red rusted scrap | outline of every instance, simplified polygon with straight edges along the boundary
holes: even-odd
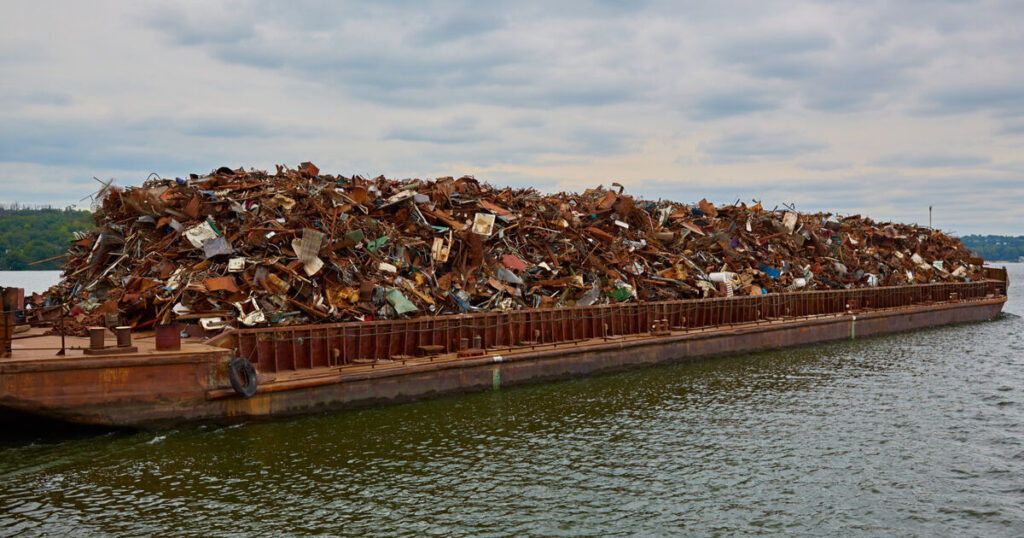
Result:
[[[718,216],[718,212],[713,204],[709,203],[706,199],[702,199],[698,204],[699,209],[705,216],[713,218]]]
[[[695,204],[640,200],[626,194],[620,184],[573,193],[542,193],[532,189],[494,188],[471,177],[399,180],[325,174],[307,161],[295,169],[278,165],[276,173],[224,167],[185,178],[148,180],[138,187],[105,187],[94,215],[98,230],[77,235],[69,247],[64,266],[66,279],[32,302],[34,320],[41,322],[65,314],[65,332],[85,335],[89,326],[135,326],[204,320],[209,327],[243,327],[331,321],[371,320],[564,306],[790,292],[984,279],[980,263],[956,239],[927,228],[826,214],[802,214],[790,209],[765,210],[760,203],[716,206],[704,198]]]
[[[594,227],[588,227],[585,231],[590,235],[597,239],[606,243],[615,243],[615,236],[601,229]]]
[[[214,277],[205,279],[204,284],[209,291],[219,291],[238,292],[239,290],[233,277],[229,276],[222,277]]]
[[[502,257],[502,264],[509,269],[517,272],[526,270],[529,266],[524,261],[513,255],[507,254]]]

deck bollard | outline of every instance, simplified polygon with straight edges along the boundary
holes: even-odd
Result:
[[[117,337],[117,346],[105,346],[105,333],[106,329],[103,327],[89,327],[90,343],[89,348],[83,350],[83,354],[88,355],[104,355],[133,353],[138,351],[136,347],[131,344],[130,327],[121,326],[113,328]]]
[[[127,326],[119,326],[115,328],[115,332],[117,340],[117,347],[122,348],[126,348],[132,346],[131,331],[131,327]]]
[[[89,327],[90,343],[90,349],[98,350],[104,348],[104,334],[106,329],[103,327]]]

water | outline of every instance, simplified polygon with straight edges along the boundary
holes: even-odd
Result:
[[[228,428],[136,433],[86,431],[6,435],[0,443],[0,535],[293,535],[297,534],[454,535],[678,535],[751,534],[1024,536],[1024,347],[1024,265],[1013,264],[1011,300],[997,321],[658,368],[377,409]]]
[[[25,294],[39,293],[44,291],[60,281],[61,271],[58,270],[54,271],[0,271],[0,287],[13,287],[25,289]]]

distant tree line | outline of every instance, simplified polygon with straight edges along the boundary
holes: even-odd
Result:
[[[28,208],[14,204],[0,204],[0,270],[51,270],[60,269],[63,259],[32,266],[27,265],[32,262],[46,259],[63,254],[67,249],[75,231],[83,231],[93,229],[94,225],[89,211],[70,208],[61,209],[49,207]]]
[[[974,253],[989,261],[998,261],[1017,262],[1024,254],[1024,236],[975,235],[968,235],[960,238],[963,244]]]

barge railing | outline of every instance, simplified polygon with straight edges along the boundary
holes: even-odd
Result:
[[[262,373],[283,372],[391,360],[404,360],[426,353],[459,351],[466,355],[519,347],[574,345],[586,340],[601,339],[609,340],[638,335],[663,334],[668,331],[698,331],[737,324],[770,323],[798,317],[819,316],[1005,296],[1007,285],[1005,269],[987,269],[987,280],[962,283],[942,283],[842,290],[807,291],[766,295],[506,311],[375,321],[237,329],[212,338],[210,344],[234,348],[237,355],[249,359]]]

